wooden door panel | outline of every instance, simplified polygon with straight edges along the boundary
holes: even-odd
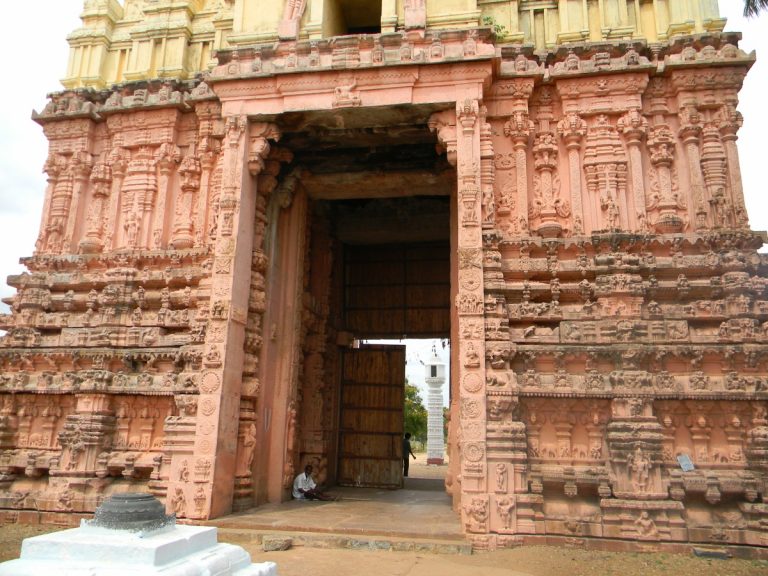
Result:
[[[405,363],[405,347],[376,345],[343,351],[339,448],[339,463],[338,484],[343,485],[398,488],[402,482],[402,443]]]

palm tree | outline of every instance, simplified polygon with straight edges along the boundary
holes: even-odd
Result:
[[[744,0],[744,11],[743,13],[745,17],[750,17],[757,16],[762,9],[768,9],[768,0]]]

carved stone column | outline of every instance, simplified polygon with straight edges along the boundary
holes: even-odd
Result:
[[[120,148],[114,148],[109,156],[109,160],[112,170],[112,178],[111,189],[109,194],[110,200],[107,210],[104,240],[104,250],[108,251],[113,248],[114,236],[118,222],[119,216],[118,212],[120,199],[120,193],[126,173],[127,165],[123,152]]]
[[[732,224],[739,228],[749,228],[749,224],[744,199],[738,152],[736,142],[738,138],[737,133],[743,122],[742,114],[735,109],[735,102],[728,102],[720,109],[720,119],[719,128],[722,141],[726,151],[727,162],[733,218]]]
[[[486,120],[486,116],[487,110],[482,106],[480,119],[481,125],[481,137],[480,141],[481,155],[481,186],[482,212],[482,224],[483,228],[493,228],[495,223],[496,202],[494,192],[494,182],[495,178],[493,158],[494,160],[494,154],[491,125]]]
[[[528,217],[529,212],[527,161],[527,153],[530,137],[534,128],[534,124],[529,118],[527,100],[519,99],[515,104],[516,109],[503,128],[506,136],[512,139],[515,157],[518,199],[517,204],[518,220],[517,225],[518,233],[527,237],[530,229]]]
[[[686,221],[679,212],[686,208],[683,196],[678,193],[677,180],[672,171],[675,150],[674,135],[668,127],[662,124],[654,126],[650,129],[647,143],[650,154],[650,160],[654,170],[651,176],[651,188],[652,196],[648,205],[648,209],[658,212],[653,222],[654,229],[660,233],[678,233],[683,231],[686,226]]]
[[[706,124],[702,131],[702,140],[700,161],[707,193],[713,227],[719,228],[730,224],[727,204],[729,204],[726,192],[727,179],[725,150],[720,139],[719,129],[715,125]]]
[[[146,247],[143,238],[148,236],[149,216],[157,189],[157,182],[155,161],[152,148],[148,146],[143,146],[131,151],[131,157],[127,167],[126,174],[121,192],[121,210],[122,240],[117,246],[133,249]]]
[[[196,220],[194,224],[195,230],[195,245],[202,246],[208,234],[207,224],[209,215],[214,210],[213,187],[213,177],[219,155],[220,145],[219,132],[221,124],[220,115],[220,104],[216,102],[206,101],[196,104],[195,109],[199,124],[198,139],[198,154],[201,165],[200,190],[197,196]]]
[[[649,225],[646,212],[646,198],[642,160],[641,143],[647,131],[648,122],[642,115],[639,109],[633,108],[626,112],[618,121],[617,128],[624,137],[627,144],[629,159],[634,208],[634,218],[628,218],[640,231],[645,232],[649,231]]]
[[[85,237],[80,243],[80,250],[85,253],[93,253],[100,252],[104,245],[103,241],[104,229],[104,209],[110,194],[110,190],[112,182],[112,170],[106,162],[99,162],[94,167],[91,177],[92,196],[87,215]]]
[[[470,533],[486,533],[488,529],[489,502],[487,492],[485,366],[484,314],[483,249],[478,201],[480,170],[480,137],[479,102],[468,99],[456,105],[458,183],[458,292],[456,299],[460,336],[458,343],[460,396],[461,457],[461,507],[466,528]]]
[[[83,150],[80,150],[72,155],[68,169],[71,175],[72,181],[72,188],[70,204],[67,217],[66,228],[62,250],[64,252],[69,252],[74,251],[75,247],[73,245],[79,211],[79,204],[84,201],[84,197],[86,193],[87,183],[92,167],[92,159],[91,154]]]
[[[205,340],[195,438],[196,467],[210,467],[212,475],[204,480],[195,478],[194,503],[191,515],[202,518],[223,515],[231,511],[234,492],[241,386],[244,358],[245,329],[250,289],[252,252],[254,235],[255,184],[246,170],[249,144],[246,116],[231,116],[226,119],[226,141],[223,153],[224,171],[222,177],[222,212],[218,224],[212,269],[211,302],[211,317]],[[265,138],[265,146],[259,151],[265,154],[270,150]],[[277,137],[276,130],[265,136]]]
[[[690,184],[693,192],[695,221],[694,226],[696,230],[702,230],[707,227],[709,213],[701,169],[701,163],[699,145],[702,128],[700,114],[693,104],[688,104],[680,108],[680,125],[679,136],[686,149],[689,173]]]
[[[584,233],[584,213],[582,197],[580,152],[582,140],[586,132],[586,122],[576,113],[569,113],[557,123],[558,133],[564,141],[568,154],[569,178],[569,185],[571,193],[571,210],[573,218],[573,235],[580,235]]]
[[[458,445],[458,439],[461,428],[459,389],[456,384],[459,380],[457,375],[459,363],[456,355],[452,353],[451,366],[451,402],[449,412],[447,446],[449,457],[449,465],[445,481],[446,489],[452,496],[454,508],[458,509],[461,505],[460,462],[460,453]],[[457,131],[455,110],[449,110],[431,115],[428,122],[428,126],[431,132],[435,133],[437,140],[436,149],[438,153],[445,153],[447,161],[453,166],[457,167]],[[452,279],[460,264],[462,253],[458,246],[457,202],[455,196],[452,200],[451,219]],[[452,311],[451,318],[451,333],[452,341],[458,342],[462,333],[459,328],[459,309],[457,305]],[[452,298],[457,298],[458,287],[451,292]],[[475,277],[482,273],[478,264]],[[452,281],[453,286],[457,285]]]
[[[194,226],[193,222],[194,212],[194,198],[200,187],[201,162],[197,157],[193,146],[190,146],[189,153],[182,161],[178,171],[181,181],[181,192],[176,205],[172,243],[174,249],[185,249],[194,246]]]
[[[145,246],[155,249],[162,249],[166,225],[166,219],[165,208],[174,170],[180,159],[180,151],[174,144],[166,142],[159,147],[156,156],[156,164],[159,171],[159,177],[156,200],[153,194],[148,193],[139,197],[139,203],[142,213],[142,230],[146,230],[146,234],[150,235],[149,224],[154,208],[154,222],[151,228],[151,235],[144,238]]]
[[[47,176],[47,184],[38,237],[35,246],[35,252],[46,250],[49,233],[50,220],[51,216],[52,200],[55,193],[57,182],[62,175],[63,167],[63,158],[59,155],[54,153],[50,153],[44,165],[43,170]]]

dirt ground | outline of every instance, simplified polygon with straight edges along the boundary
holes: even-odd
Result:
[[[466,556],[429,554],[410,552],[377,552],[296,547],[287,551],[265,553],[256,545],[246,547],[254,562],[272,561],[278,564],[278,576],[452,576],[765,576],[768,572],[768,561],[702,559],[684,555],[593,552],[554,547],[532,546]],[[12,525],[0,526],[0,561],[18,558],[22,539],[46,532],[47,528]]]

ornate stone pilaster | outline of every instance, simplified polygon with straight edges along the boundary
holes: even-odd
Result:
[[[528,108],[528,100],[521,98],[515,102],[515,110],[504,126],[504,134],[512,140],[515,158],[517,182],[516,186],[518,197],[517,201],[518,213],[517,229],[521,235],[528,236],[530,231],[529,214],[528,182],[527,163],[527,152],[531,135],[534,129],[534,123],[529,119]],[[531,82],[531,91],[533,86]]]
[[[59,180],[63,175],[63,170],[65,166],[65,159],[58,154],[51,152],[46,160],[43,169],[47,176],[47,185],[45,196],[38,237],[35,246],[36,253],[49,250],[53,200],[56,191],[56,187]]]
[[[558,145],[553,124],[552,90],[548,87],[542,87],[535,97],[537,108],[537,118],[538,126],[533,145],[534,188],[533,197],[529,210],[530,219],[537,222],[535,229],[537,234],[545,238],[561,236],[565,227],[559,219],[565,219],[571,216],[570,201],[560,198],[560,179],[558,173]]]
[[[214,208],[213,190],[214,174],[220,154],[220,127],[222,123],[220,117],[221,107],[219,103],[210,101],[196,103],[195,110],[199,122],[198,139],[198,154],[201,166],[200,189],[197,198],[196,220],[194,224],[195,230],[195,244],[199,246],[204,243],[209,232],[207,228],[207,222]]]
[[[231,511],[234,493],[241,387],[244,359],[245,329],[251,280],[251,264],[254,234],[255,197],[258,191],[256,183],[245,169],[269,151],[267,137],[278,137],[274,130],[265,133],[264,142],[249,150],[246,116],[230,116],[226,121],[226,132],[223,162],[221,210],[213,256],[210,319],[205,339],[196,426],[194,451],[197,457],[208,461],[212,472],[209,478],[202,480],[195,479],[194,502],[191,512],[194,517],[220,516]]]
[[[612,230],[628,227],[626,194],[627,162],[616,131],[609,117],[603,114],[596,117],[593,125],[588,128],[584,163],[589,197],[596,214],[603,214],[596,228]]]
[[[148,228],[150,223],[149,219],[157,188],[156,163],[152,148],[148,146],[141,146],[137,149],[132,150],[121,192],[121,212],[122,240],[117,246],[133,249],[146,248],[145,240],[149,235]]]
[[[178,172],[181,180],[180,185],[181,192],[178,198],[175,213],[173,233],[171,243],[175,249],[191,248],[194,244],[194,236],[195,232],[193,220],[194,214],[194,199],[200,188],[200,175],[202,171],[201,163],[196,154],[194,146],[190,146],[190,150],[181,163]]]
[[[91,199],[88,209],[85,237],[80,243],[80,250],[85,253],[93,253],[100,252],[104,245],[104,209],[109,197],[112,183],[112,168],[105,162],[98,162],[94,167],[91,176]]]
[[[726,155],[717,126],[708,124],[703,127],[700,161],[710,209],[712,228],[726,227],[730,224],[729,201],[726,191],[727,184]]]
[[[124,156],[124,152],[117,146],[110,153],[108,157],[112,172],[112,177],[111,188],[109,196],[110,200],[107,208],[105,232],[104,237],[104,250],[110,251],[114,246],[116,228],[119,218],[118,210],[119,210],[120,195],[127,168],[127,163]]]
[[[557,132],[564,141],[568,153],[569,185],[571,192],[571,209],[573,220],[573,235],[580,235],[584,233],[584,213],[582,197],[580,153],[582,140],[586,132],[586,123],[575,111],[565,115],[557,124]]]
[[[485,107],[481,107],[480,121],[481,125],[480,150],[481,160],[480,172],[482,208],[482,226],[485,228],[492,228],[495,223],[496,202],[494,191],[494,186],[495,176],[493,158],[494,160],[494,154],[491,125],[487,122],[486,117],[487,111]]]
[[[647,232],[649,228],[646,211],[646,197],[642,161],[641,143],[647,132],[648,122],[637,108],[631,108],[617,121],[617,128],[624,138],[627,144],[630,170],[631,174],[630,179],[632,186],[634,209],[634,224],[641,232]]]
[[[165,210],[167,197],[169,193],[174,171],[180,160],[181,156],[178,146],[167,141],[161,145],[156,154],[156,163],[159,174],[156,202],[153,195],[147,194],[139,200],[142,213],[142,224],[146,222],[147,234],[150,234],[149,223],[154,210],[154,222],[151,228],[151,236],[144,238],[145,245],[154,249],[162,249],[166,226],[166,217]]]
[[[726,152],[730,191],[733,214],[733,226],[740,228],[749,228],[749,224],[745,205],[738,152],[736,142],[738,138],[737,133],[743,122],[743,117],[736,109],[734,101],[728,101],[720,110],[720,119],[719,128],[723,144]]]
[[[684,230],[687,223],[685,218],[681,215],[686,208],[684,197],[679,194],[676,176],[673,172],[673,167],[675,146],[674,135],[667,125],[655,125],[650,129],[647,143],[653,170],[651,174],[651,196],[647,205],[648,211],[657,212],[652,224],[655,230],[660,233],[678,233]]]
[[[678,134],[686,150],[689,170],[689,176],[694,203],[695,222],[693,227],[697,230],[704,230],[708,224],[709,209],[705,195],[705,188],[702,176],[699,144],[702,130],[700,114],[694,105],[689,103],[681,107],[679,115],[680,127]]]
[[[460,335],[458,355],[460,388],[459,393],[459,412],[461,467],[461,507],[465,524],[470,533],[484,533],[488,531],[487,465],[486,442],[485,350],[483,314],[484,309],[483,250],[480,214],[478,210],[478,198],[481,161],[479,103],[475,100],[468,99],[456,105],[457,135],[458,190],[458,288],[456,303]]]
[[[70,159],[68,170],[71,176],[72,188],[69,208],[67,212],[66,226],[66,230],[62,247],[62,251],[66,253],[74,251],[73,241],[79,212],[79,206],[85,199],[88,178],[89,178],[93,163],[91,154],[84,150],[81,150],[74,153]]]

